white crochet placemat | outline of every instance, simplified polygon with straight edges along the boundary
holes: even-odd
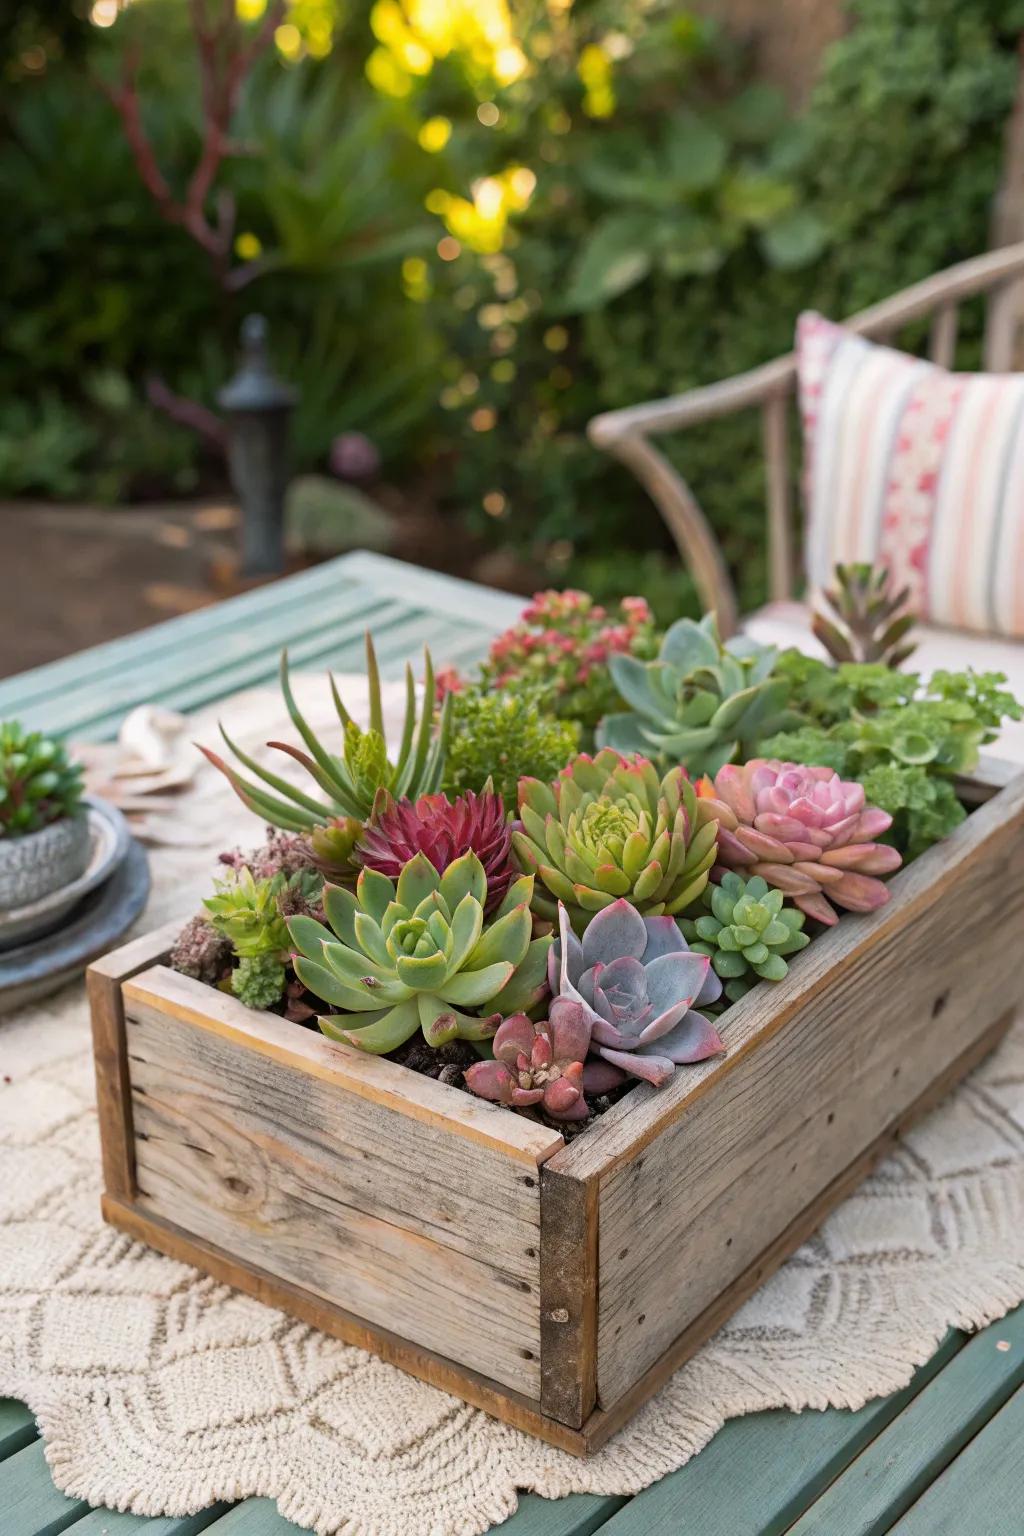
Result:
[[[604,1450],[585,1463],[553,1450],[353,1348],[332,1340],[108,1229],[99,1220],[99,1164],[87,1011],[81,984],[13,1018],[0,1019],[0,1392],[25,1401],[37,1413],[55,1483],[74,1497],[146,1515],[190,1513],[221,1499],[268,1495],[293,1522],[327,1536],[476,1536],[515,1511],[518,1488],[555,1498],[576,1491],[625,1494],[637,1491],[696,1455],[729,1417],[772,1407],[853,1407],[903,1386],[951,1324],[970,1330],[996,1319],[1024,1297],[1024,1019],[991,1059],[919,1128],[791,1260]],[[153,853],[154,894],[143,927],[196,911],[220,848],[258,844],[260,830],[212,770],[204,769],[183,805],[191,844]],[[222,709],[235,734],[251,745],[285,730],[276,695],[262,691],[238,697]],[[318,716],[323,686],[303,680],[299,697]],[[214,742],[211,715],[196,721],[197,739]],[[346,699],[362,685],[343,679]]]

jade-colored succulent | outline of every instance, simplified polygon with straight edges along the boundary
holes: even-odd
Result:
[[[789,971],[785,957],[798,952],[811,941],[802,930],[806,920],[804,912],[784,906],[783,894],[758,875],[745,880],[734,872],[725,873],[719,885],[709,884],[702,897],[703,913],[694,919],[684,919],[680,925],[692,951],[708,956],[717,975],[724,981],[725,996],[731,1001],[738,1001],[760,978],[779,982]]]
[[[0,839],[17,837],[35,832],[56,821],[72,816],[78,809],[83,791],[81,765],[71,762],[63,745],[39,731],[26,732],[17,720],[0,723]]]
[[[422,852],[407,862],[396,883],[377,871],[363,868],[354,890],[326,885],[323,902],[329,927],[302,916],[289,922],[296,974],[312,994],[340,1011],[320,1017],[320,1027],[326,1035],[377,1055],[396,1050],[420,1028],[428,1045],[441,1046],[456,1038],[477,1041],[492,1038],[503,1015],[530,1010],[544,995],[550,936],[533,939],[530,906],[534,880],[524,875],[511,885],[492,919],[486,920],[487,878],[481,861],[469,851],[439,873]]]
[[[315,797],[260,765],[233,742],[221,726],[221,733],[233,756],[254,777],[247,779],[210,749],[200,748],[209,761],[224,773],[245,805],[272,825],[290,831],[311,833],[316,829],[331,828],[331,835],[317,854],[328,867],[336,863],[351,830],[347,819],[363,822],[370,816],[378,789],[384,788],[397,797],[437,792],[442,779],[451,723],[451,698],[443,702],[436,732],[433,724],[434,672],[429,651],[425,651],[425,704],[418,717],[413,668],[406,667],[406,708],[401,738],[394,762],[389,758],[384,726],[380,676],[370,634],[366,635],[366,652],[369,689],[369,729],[360,729],[346,708],[331,677],[331,693],[342,731],[342,755],[334,755],[318,738],[298,708],[290,685],[287,652],[282,653],[280,673],[281,689],[291,719],[308,751],[282,741],[267,743],[300,763],[327,800]]]
[[[271,954],[242,958],[232,972],[231,987],[233,994],[248,1007],[256,1009],[269,1009],[280,1001],[284,994],[287,981],[287,975],[284,963]]]
[[[741,635],[722,644],[712,613],[698,622],[681,618],[666,631],[657,660],[645,662],[627,654],[610,655],[608,664],[614,684],[630,711],[607,715],[598,727],[597,742],[622,752],[654,755],[661,763],[681,764],[693,775],[714,774],[727,762],[746,760],[762,737],[798,724],[800,719],[788,709],[789,682],[773,675],[778,652]]]
[[[708,813],[703,812],[684,770],[675,767],[661,778],[648,758],[624,758],[608,747],[594,756],[578,755],[551,785],[524,778],[519,787],[521,829],[513,835],[513,848],[522,866],[537,878],[533,904],[539,915],[555,919],[559,900],[564,903],[576,928],[595,912],[626,896],[643,914],[678,913],[693,902],[705,887],[716,856],[716,832]]]
[[[323,881],[315,870],[304,869],[287,878],[282,872],[257,880],[247,866],[234,871],[230,878],[216,882],[215,895],[204,900],[209,926],[229,942],[238,963],[231,973],[231,989],[248,1007],[269,1008],[283,996],[287,980],[284,962],[291,946],[284,910],[291,912],[319,904]]]

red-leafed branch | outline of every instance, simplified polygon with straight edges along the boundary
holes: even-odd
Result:
[[[230,136],[230,128],[244,83],[257,58],[267,49],[284,15],[286,0],[271,0],[258,27],[249,32],[237,16],[235,0],[215,0],[213,15],[207,0],[189,0],[198,67],[202,126],[200,152],[183,197],[177,197],[163,174],[143,122],[138,78],[140,62],[138,50],[126,50],[119,84],[103,86],[117,111],[140,177],[164,219],[182,227],[209,256],[221,285],[236,287],[238,272],[230,273],[230,256],[235,224],[234,199],[225,187],[216,192],[215,182],[224,161],[241,152]]]

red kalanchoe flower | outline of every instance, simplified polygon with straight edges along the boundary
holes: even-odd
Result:
[[[488,891],[485,911],[488,915],[499,905],[518,872],[512,861],[510,828],[501,797],[487,787],[479,794],[469,791],[451,801],[443,794],[427,794],[414,801],[404,798],[396,801],[385,791],[380,791],[372,814],[352,854],[355,861],[394,880],[417,853],[423,853],[440,874],[455,860],[470,850],[480,859],[487,877]]]

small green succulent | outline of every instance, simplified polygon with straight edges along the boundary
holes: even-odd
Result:
[[[0,723],[0,839],[17,837],[35,832],[54,822],[75,815],[83,794],[82,767],[70,760],[63,745],[39,731],[26,732],[17,720]]]
[[[518,781],[524,776],[550,781],[579,748],[579,726],[573,721],[554,718],[540,708],[534,693],[525,682],[513,692],[490,692],[480,685],[473,685],[453,695],[452,723],[443,788],[452,795],[482,791],[489,779],[508,809],[515,806]]]
[[[714,970],[725,983],[724,992],[729,1001],[738,1001],[760,979],[780,981],[787,973],[786,957],[804,948],[811,940],[803,931],[805,913],[783,906],[783,893],[771,887],[758,875],[745,880],[734,872],[725,873],[720,884],[707,886],[702,900],[703,914],[682,921],[682,930],[692,950],[710,956]]]
[[[598,727],[597,742],[625,754],[642,753],[655,756],[661,764],[682,764],[692,776],[713,775],[726,763],[747,761],[761,738],[800,723],[789,709],[790,682],[774,675],[777,651],[740,635],[722,644],[713,613],[699,621],[680,619],[666,631],[657,660],[645,662],[625,653],[609,656],[608,665],[614,683],[630,711],[607,715]]]
[[[527,875],[514,881],[491,920],[484,919],[488,880],[482,862],[471,851],[454,860],[441,875],[421,852],[405,864],[397,881],[364,867],[354,890],[327,884],[323,903],[330,928],[306,916],[293,918],[288,927],[297,953],[295,973],[313,995],[341,1011],[319,1018],[325,1035],[377,1055],[394,1051],[420,1030],[429,1045],[438,1047],[458,1038],[478,1042],[492,1037],[502,1016],[532,1008],[544,994],[550,936],[533,939],[530,906],[534,881]]]
[[[210,926],[229,941],[238,963],[231,973],[231,989],[240,1000],[253,1008],[267,1008],[282,998],[286,983],[285,959],[291,946],[283,906],[290,911],[318,902],[323,882],[315,870],[302,870],[287,878],[283,873],[256,880],[248,867],[243,867],[226,880],[216,882],[215,895],[204,901]]]

